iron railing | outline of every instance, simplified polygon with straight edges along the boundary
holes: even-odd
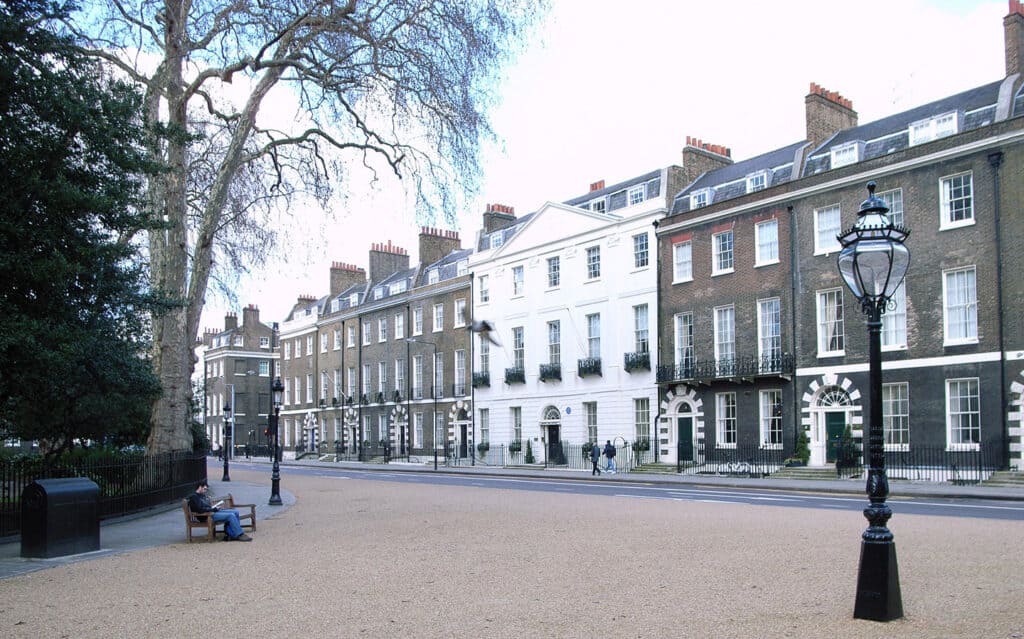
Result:
[[[578,367],[577,372],[579,377],[583,377],[593,375],[602,376],[602,369],[601,358],[583,358],[578,360]]]
[[[35,480],[66,477],[83,477],[93,480],[99,487],[99,517],[103,519],[127,514],[186,497],[194,491],[198,482],[207,477],[207,459],[205,454],[187,451],[147,456],[119,456],[103,460],[75,460],[51,462],[42,458],[14,459],[0,460],[0,536],[18,534],[21,524],[20,497],[25,488]]]
[[[539,369],[540,381],[543,382],[551,380],[562,380],[561,365],[557,363],[550,363],[548,364],[540,364]]]
[[[624,366],[626,371],[630,372],[634,370],[650,370],[650,355],[649,351],[641,351],[643,352],[624,353]]]
[[[525,383],[525,370],[522,368],[505,368],[505,384],[521,383]]]
[[[473,372],[472,383],[473,387],[489,387],[490,383],[489,372]]]
[[[932,447],[912,445],[906,450],[888,450],[884,452],[885,468],[888,479],[899,479],[915,481],[948,482],[960,485],[967,484],[976,484],[989,478],[991,474],[1002,467],[1002,456],[999,450],[992,448],[980,450],[948,450],[944,447]],[[848,478],[862,476],[866,471],[868,463],[863,452],[848,460],[836,460],[837,476]]]
[[[720,378],[741,378],[791,376],[795,370],[795,357],[789,354],[776,356],[748,356],[737,358],[725,358],[689,361],[679,365],[662,365],[657,367],[657,383],[669,383],[694,380],[699,381],[707,381]]]

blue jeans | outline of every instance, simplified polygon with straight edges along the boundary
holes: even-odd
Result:
[[[224,522],[227,535],[232,539],[244,533],[241,527],[237,510],[229,509],[227,510],[222,510],[212,513],[213,521],[216,523]]]
[[[608,460],[607,466],[607,470],[611,472],[616,472],[616,466],[614,458],[609,457]]]

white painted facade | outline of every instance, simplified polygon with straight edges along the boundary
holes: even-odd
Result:
[[[556,436],[565,444],[581,444],[591,439],[603,444],[608,440],[632,442],[637,439],[637,400],[646,400],[647,416],[642,433],[651,437],[658,406],[656,377],[657,325],[657,282],[654,222],[665,214],[664,185],[660,196],[606,214],[550,202],[520,224],[520,228],[500,246],[474,253],[468,265],[473,277],[473,318],[494,322],[500,346],[489,346],[489,387],[475,387],[474,408],[478,433],[485,422],[492,447],[514,441],[513,408],[521,411],[521,440],[524,452],[529,439],[537,463],[545,461],[546,441]],[[650,367],[627,371],[624,364],[625,353],[639,353],[635,308],[646,304],[646,339]],[[588,316],[599,315],[601,375],[578,376],[578,360],[591,356]],[[540,365],[550,364],[549,323],[559,321],[561,380],[540,381]],[[505,369],[514,367],[513,329],[522,327],[525,383],[506,384]],[[647,234],[647,265],[636,266],[634,236]],[[596,247],[600,250],[600,277],[588,276],[588,249]],[[549,287],[549,259],[559,259],[560,283]],[[596,404],[596,438],[588,430],[587,402]],[[474,372],[483,372],[479,339],[474,344]],[[514,271],[522,267],[522,292],[514,292]],[[481,301],[482,282],[486,282],[488,300]]]

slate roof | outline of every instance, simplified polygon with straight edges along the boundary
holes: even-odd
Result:
[[[648,183],[645,200],[659,197],[661,193],[661,169],[658,169],[630,179],[583,195],[564,202],[569,205],[576,206],[603,198],[607,199],[605,212],[610,212],[614,210],[628,206],[627,194],[629,188],[641,184]]]
[[[840,131],[812,152],[805,164],[803,175],[807,176],[831,169],[831,149],[850,142],[860,141],[865,143],[863,154],[858,161],[863,161],[905,149],[910,146],[909,127],[913,123],[958,110],[963,116],[958,132],[963,132],[989,125],[994,121],[997,99],[1002,80],[978,87],[869,123]]]
[[[805,145],[807,141],[800,141],[772,151],[710,171],[698,177],[695,181],[674,197],[671,214],[690,211],[690,194],[708,188],[714,188],[713,203],[740,196],[746,194],[746,177],[770,169],[772,174],[766,188],[788,181],[792,178],[793,161],[798,150]]]
[[[468,258],[474,251],[470,248],[454,250],[439,260],[425,267],[420,274],[417,286],[423,286],[428,284],[429,272],[433,269],[438,269],[439,275],[439,282],[444,281],[458,277],[458,262]]]
[[[501,234],[502,238],[502,245],[508,241],[516,232],[536,214],[530,213],[516,219],[515,223],[505,228],[496,230],[491,233],[481,233],[477,249],[479,251],[489,250],[491,247],[490,237]]]

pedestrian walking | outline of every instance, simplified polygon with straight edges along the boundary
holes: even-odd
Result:
[[[616,474],[616,465],[614,459],[616,455],[616,449],[608,439],[603,452],[607,459],[607,471],[611,474]]]
[[[590,452],[590,456],[592,463],[592,475],[600,475],[601,471],[598,465],[601,455],[601,450],[596,442],[594,442],[591,447]]]

